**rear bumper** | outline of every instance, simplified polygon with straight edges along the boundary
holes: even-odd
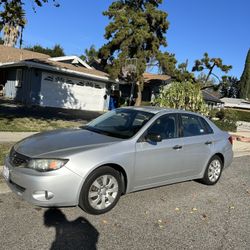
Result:
[[[5,161],[5,166],[9,171],[9,179],[6,181],[11,190],[21,198],[27,201],[32,204],[39,206],[45,207],[68,206],[74,206],[78,205],[78,193],[82,182],[82,178],[67,168],[63,166],[61,169],[51,172],[42,173],[29,169],[20,168],[11,166],[7,157]]]

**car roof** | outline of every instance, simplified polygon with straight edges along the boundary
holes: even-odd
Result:
[[[148,112],[155,114],[162,113],[185,113],[190,114],[203,116],[198,113],[193,112],[189,111],[187,111],[179,109],[173,109],[161,107],[151,106],[130,106],[126,107],[122,107],[122,109],[128,109],[141,111]]]

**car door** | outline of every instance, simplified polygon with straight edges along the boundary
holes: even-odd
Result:
[[[136,144],[135,169],[135,174],[134,183],[135,189],[137,189],[163,184],[167,181],[173,179],[177,178],[182,175],[186,175],[183,172],[183,160],[181,150],[182,143],[183,139],[179,138],[178,127],[178,116],[175,114],[168,114],[162,116],[155,120],[139,141]],[[158,142],[152,142],[145,139],[149,133],[161,135],[162,141]]]
[[[181,137],[183,138],[182,151],[182,156],[185,167],[188,170],[187,175],[191,177],[194,177],[200,174],[206,166],[207,163],[211,157],[211,155],[213,144],[211,135],[213,132],[207,122],[201,117],[196,115],[188,114],[179,114],[179,116],[181,127]]]

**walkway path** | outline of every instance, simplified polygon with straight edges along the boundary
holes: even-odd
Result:
[[[19,141],[27,137],[37,133],[38,132],[0,132],[0,143],[15,142]]]

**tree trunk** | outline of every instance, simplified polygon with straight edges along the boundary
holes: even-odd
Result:
[[[137,97],[136,101],[135,106],[141,106],[142,98],[143,83],[140,83],[140,81],[137,81],[136,86],[137,84]]]
[[[4,45],[10,47],[14,47],[17,41],[19,34],[19,26],[14,27],[14,26],[7,24],[5,24],[4,29]]]

